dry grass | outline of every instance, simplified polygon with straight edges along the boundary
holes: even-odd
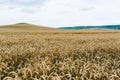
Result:
[[[15,31],[19,32],[17,31],[21,32],[19,31],[24,32],[29,31],[34,32],[39,31],[37,32],[42,31],[52,31],[50,30],[54,31],[57,30],[57,29],[44,26],[35,25],[33,24],[23,23],[20,23],[16,24],[6,25],[0,26],[0,31],[3,32],[17,32]]]
[[[118,31],[89,31],[91,32],[85,31],[68,31],[64,32],[64,31],[59,32],[55,31],[51,32],[43,31],[45,32],[19,32],[15,31],[17,32],[0,32],[0,79],[3,80],[120,80],[120,32]]]

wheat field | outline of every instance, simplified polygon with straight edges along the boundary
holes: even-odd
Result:
[[[0,34],[0,80],[120,80],[120,31],[115,31],[105,30],[107,31],[101,30],[93,30],[95,31],[89,30],[81,31],[27,31],[29,32],[21,31],[1,31]]]

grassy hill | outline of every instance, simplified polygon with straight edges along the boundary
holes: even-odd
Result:
[[[31,31],[35,31],[38,30],[36,31],[42,30],[42,31],[46,30],[50,31],[48,30],[57,30],[57,29],[44,26],[40,26],[26,23],[16,23],[18,24],[14,24],[8,25],[0,26],[0,30],[10,30],[8,31],[13,30],[20,31],[18,30],[22,31],[20,30],[24,31],[25,30]]]

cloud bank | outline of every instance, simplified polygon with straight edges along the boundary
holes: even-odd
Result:
[[[120,24],[120,8],[119,10],[120,4],[120,0],[1,0],[0,3],[0,25],[17,23],[22,22],[31,23],[41,25],[49,26],[54,27],[63,26],[67,26],[84,25],[98,25],[115,24]]]

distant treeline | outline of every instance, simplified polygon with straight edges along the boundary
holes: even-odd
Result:
[[[80,26],[68,27],[60,27],[60,29],[72,29],[76,30],[81,29],[98,29],[96,28],[103,29],[120,29],[120,25],[106,25],[104,26]]]

